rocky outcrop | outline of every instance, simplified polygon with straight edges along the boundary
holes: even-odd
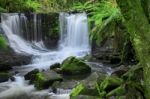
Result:
[[[93,46],[92,50],[92,54],[93,58],[94,58],[98,61],[100,61],[104,63],[111,64],[119,64],[121,61],[121,57],[119,53],[118,52],[114,53],[114,50],[113,45],[114,39],[113,38],[109,38],[103,41],[103,45],[102,43],[100,46],[97,46],[95,43]]]
[[[29,64],[31,60],[31,56],[20,55],[15,53],[10,49],[6,51],[1,51],[0,49],[0,71],[6,71],[12,69],[13,66],[19,66],[27,64]]]

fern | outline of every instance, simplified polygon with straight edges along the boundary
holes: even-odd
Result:
[[[97,43],[99,43],[103,40],[103,36],[101,35],[104,35],[100,32],[112,21],[115,20],[119,20],[121,17],[120,11],[117,7],[116,1],[114,0],[102,0],[100,1],[94,2],[94,3],[90,1],[87,2],[83,4],[84,3],[78,3],[74,5],[73,9],[78,11],[81,12],[86,11],[90,17],[89,18],[89,23],[94,23],[94,27],[91,29],[91,33],[90,36],[91,40],[94,39],[95,39]]]

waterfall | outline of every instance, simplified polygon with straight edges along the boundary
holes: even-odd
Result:
[[[20,15],[16,13],[13,13],[9,14],[5,13],[1,15],[1,19],[2,21],[1,25],[3,30],[4,30],[4,32],[8,39],[10,47],[17,53],[22,54],[37,54],[39,53],[44,49],[40,46],[43,46],[43,43],[40,41],[35,44],[29,41],[29,38],[30,34],[34,34],[33,33],[29,33],[29,31],[27,27],[27,19],[24,14],[21,14],[21,17]],[[35,47],[37,48],[34,48],[34,45],[39,45]]]
[[[90,48],[89,43],[88,28],[87,19],[87,15],[84,13],[75,14],[71,14],[69,15],[65,13],[61,13],[60,16],[60,24],[64,26],[61,26],[61,42],[63,45],[64,46],[68,46],[74,48]]]
[[[5,84],[0,85],[0,88],[6,86],[5,90],[1,92],[0,96],[11,95],[16,94],[16,92],[23,93],[23,92],[27,92],[31,93],[34,89],[33,86],[28,86],[25,82],[21,76],[30,71],[36,68],[43,70],[44,69],[49,69],[50,66],[55,63],[62,63],[63,60],[70,56],[83,57],[88,54],[90,54],[90,50],[91,50],[89,41],[88,30],[87,16],[85,13],[71,14],[64,13],[60,13],[59,19],[60,25],[60,38],[58,46],[58,49],[56,50],[47,49],[44,44],[42,39],[41,26],[41,19],[35,13],[33,16],[33,27],[32,32],[28,30],[29,25],[28,23],[29,21],[27,17],[23,14],[11,13],[12,14],[3,13],[5,14],[1,14],[1,25],[4,32],[9,42],[10,47],[17,53],[20,54],[27,55],[25,54],[31,55],[33,56],[32,61],[32,63],[14,69],[20,72],[19,73],[18,75],[21,75],[16,77],[17,80],[14,82],[10,82],[10,81]],[[64,97],[64,99],[67,99],[65,98],[70,96],[68,94],[63,96],[61,95],[57,96],[53,96],[55,97],[55,99]],[[11,92],[10,94],[7,92]],[[15,87],[18,86],[20,87]]]
[[[33,59],[31,64],[27,65],[27,67],[37,68],[44,69],[49,68],[49,66],[55,63],[60,63],[66,58],[70,56],[82,57],[90,53],[90,46],[89,41],[88,30],[87,17],[85,13],[71,14],[64,13],[60,13],[59,22],[60,20],[60,34],[61,34],[60,38],[59,49],[55,51],[48,50],[44,45],[43,41],[38,39],[41,34],[39,32],[41,24],[40,20],[41,19],[37,20],[38,19],[36,14],[34,14],[33,19],[34,23],[33,24],[33,33],[29,33],[29,32],[27,24],[28,20],[24,14],[20,14],[22,15],[16,13],[12,14],[8,14],[4,13],[6,14],[2,14],[1,18],[2,20],[2,28],[4,31],[6,36],[7,36],[10,46],[16,53],[23,54],[28,54],[33,55]],[[27,38],[29,35],[33,35],[33,36],[32,40],[25,39],[24,34],[27,33],[26,36]]]

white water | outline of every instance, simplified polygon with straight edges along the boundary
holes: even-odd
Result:
[[[6,36],[7,36],[10,46],[16,53],[22,54],[27,55],[25,54],[33,55],[32,63],[28,65],[23,66],[22,70],[21,68],[17,69],[23,74],[28,72],[31,70],[36,68],[41,69],[49,69],[50,65],[54,64],[55,63],[60,63],[65,59],[70,56],[82,57],[88,54],[90,54],[90,50],[91,50],[89,42],[88,30],[87,17],[85,13],[75,14],[71,14],[71,15],[63,13],[61,13],[60,16],[60,30],[61,35],[58,47],[59,49],[55,51],[48,50],[45,46],[44,47],[43,41],[39,41],[35,40],[37,35],[37,26],[34,26],[34,33],[35,37],[32,42],[28,41],[25,40],[21,34],[23,30],[21,26],[20,18],[18,14],[2,14],[1,19],[2,19],[2,23],[1,24]],[[14,94],[19,91],[22,92],[29,92],[35,89],[29,87],[30,91],[23,86],[26,86],[23,80],[18,80],[20,79],[24,79],[21,77],[16,78],[16,83],[12,86],[11,87],[8,83],[8,90],[6,90],[3,92],[2,92],[4,95],[9,92],[10,92],[10,95]],[[23,21],[27,20],[25,16],[22,14],[23,17],[21,17],[26,19]],[[64,97],[68,97],[68,95],[64,94]],[[35,18],[34,20],[35,24],[37,21]],[[56,97],[55,99],[61,99],[57,97]],[[18,90],[20,89],[24,89],[24,91],[22,90]],[[34,17],[36,18],[37,16],[35,15]],[[61,95],[60,95],[61,97],[63,96]],[[1,97],[1,93],[0,95]]]

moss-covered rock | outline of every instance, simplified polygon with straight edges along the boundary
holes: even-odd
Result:
[[[99,95],[96,84],[97,84],[98,81],[99,83],[103,81],[106,76],[103,74],[99,74],[95,72],[93,73],[87,78],[79,83],[72,91],[70,95],[71,99],[79,99],[76,97],[79,97],[80,95],[97,96],[95,97],[99,96]]]
[[[83,61],[74,57],[70,57],[65,60],[64,61],[61,66],[62,72],[64,74],[74,74],[72,75],[81,74],[90,73],[91,71],[91,67],[88,65]]]
[[[35,75],[34,84],[37,89],[41,90],[42,89],[46,89],[50,86],[56,81],[62,81],[63,80],[62,77],[55,72],[53,71],[48,71],[46,72],[40,72]]]
[[[91,75],[92,76],[83,81],[75,87],[72,91],[70,95],[71,99],[77,99],[78,96],[83,95],[93,96],[103,98],[101,99],[108,97],[113,96],[117,95],[115,96],[120,96],[125,95],[123,94],[127,91],[125,91],[125,87],[123,85],[123,80],[115,76],[109,76],[107,77],[103,75],[104,76],[103,79],[100,79],[98,78],[102,76],[98,75],[97,78],[95,73]],[[93,80],[92,78],[93,76]]]
[[[0,73],[0,82],[4,82],[9,80],[10,76],[10,74],[8,73]]]
[[[34,83],[33,82],[36,76],[36,74],[40,72],[38,69],[35,69],[29,72],[24,76],[25,80],[30,80],[30,83]]]
[[[8,45],[6,40],[0,33],[0,50],[6,50],[8,47]]]

